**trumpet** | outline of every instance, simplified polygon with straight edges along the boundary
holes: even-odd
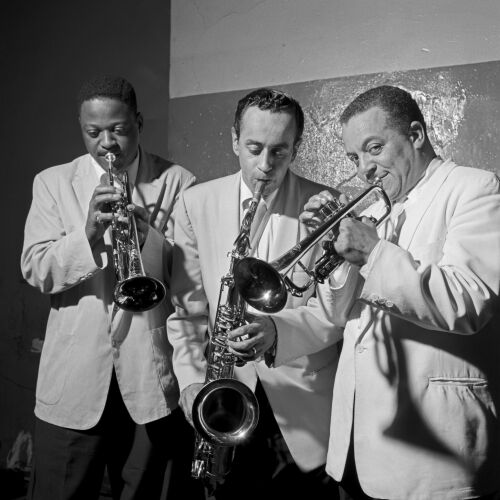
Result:
[[[383,213],[378,219],[370,218],[378,226],[391,212],[391,203],[387,195],[376,178],[374,184],[351,202],[344,205],[337,200],[329,202],[322,207],[320,214],[324,220],[317,228],[288,251],[270,263],[251,257],[242,258],[234,267],[234,279],[236,288],[243,299],[254,308],[262,312],[270,314],[280,311],[286,304],[288,291],[294,296],[300,296],[315,283],[321,283],[345,260],[335,251],[334,244],[339,232],[339,224],[344,217],[355,217],[355,209],[362,205],[368,197],[374,195],[383,201]],[[315,263],[312,269],[308,269],[299,261],[309,250],[322,240],[323,254]],[[287,275],[296,264],[304,270],[309,277],[309,281],[303,286],[297,286]],[[330,231],[334,232],[332,238],[323,240]]]
[[[140,248],[135,217],[127,208],[131,201],[131,193],[128,175],[126,171],[118,175],[113,173],[113,164],[117,157],[112,153],[108,152],[105,156],[108,166],[109,184],[113,187],[118,179],[123,186],[123,192],[120,200],[112,204],[113,219],[111,225],[111,233],[113,261],[117,283],[114,290],[114,301],[117,306],[128,311],[138,312],[148,310],[156,306],[164,297],[166,293],[165,285],[155,278],[146,276],[140,253]]]

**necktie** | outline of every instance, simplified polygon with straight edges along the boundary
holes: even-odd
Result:
[[[405,206],[403,202],[396,202],[393,206],[391,212],[389,222],[388,222],[386,239],[391,242],[396,243],[398,242],[400,231],[405,219],[405,214],[404,210]]]
[[[257,208],[250,230],[250,243],[254,253],[255,253],[258,243],[263,232],[267,221],[266,215],[267,211],[267,207],[265,201],[261,200]]]

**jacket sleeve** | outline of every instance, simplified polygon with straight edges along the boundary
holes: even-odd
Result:
[[[471,182],[460,191],[454,200],[450,200],[443,216],[447,218],[443,241],[420,249],[416,248],[409,252],[388,241],[381,241],[370,257],[364,273],[365,281],[360,298],[366,303],[400,317],[424,328],[461,334],[473,334],[479,331],[489,320],[497,308],[500,280],[500,198],[499,179],[494,176],[481,177],[479,181]]]
[[[92,250],[85,234],[84,226],[67,231],[63,223],[61,212],[69,208],[61,206],[61,201],[57,199],[58,186],[50,184],[45,177],[39,174],[35,178],[33,186],[33,198],[26,222],[23,247],[21,258],[21,268],[24,278],[32,285],[44,293],[53,294],[66,290],[92,277],[107,265],[107,258],[103,242],[98,243]]]
[[[168,338],[174,350],[173,355],[173,365],[181,391],[190,384],[205,381],[206,361],[204,353],[208,340],[207,330],[208,320],[208,301],[203,286],[196,238],[190,220],[183,193],[181,193],[176,208],[174,237],[175,241],[171,282],[172,301],[175,309],[174,313],[168,318],[167,325]]]
[[[178,167],[179,174],[176,179],[175,186],[169,188],[175,190],[170,195],[172,203],[170,214],[163,228],[163,233],[166,239],[170,241],[173,245],[174,239],[174,234],[176,211],[176,206],[179,200],[180,193],[186,189],[196,184],[196,177],[187,170],[182,167]]]
[[[316,286],[316,293],[303,305],[296,308],[285,309],[276,314],[272,315],[277,331],[277,339],[276,354],[274,362],[275,367],[285,364],[302,356],[313,354],[341,341],[343,337],[343,330],[346,320],[346,312],[349,308],[340,297],[344,297],[350,304],[353,294],[348,292],[348,286],[344,287],[342,292],[335,293],[328,282]]]

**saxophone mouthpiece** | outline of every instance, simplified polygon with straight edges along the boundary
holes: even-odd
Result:
[[[266,182],[262,181],[257,181],[256,186],[255,184],[255,189],[253,193],[253,199],[259,201],[262,196],[263,192],[265,188]]]

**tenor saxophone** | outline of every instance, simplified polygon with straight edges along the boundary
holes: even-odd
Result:
[[[248,438],[258,423],[259,407],[254,393],[245,384],[233,378],[234,369],[237,359],[227,348],[227,340],[228,332],[244,324],[245,320],[246,304],[235,287],[233,270],[237,262],[248,255],[250,247],[250,230],[264,187],[264,182],[258,182],[249,207],[242,221],[239,233],[234,243],[231,255],[229,272],[222,277],[214,327],[208,345],[206,378],[204,385],[194,401],[192,414],[196,435],[195,448],[192,466],[192,477],[203,480],[209,489],[214,489],[218,484],[223,482],[230,470],[236,446]]]

